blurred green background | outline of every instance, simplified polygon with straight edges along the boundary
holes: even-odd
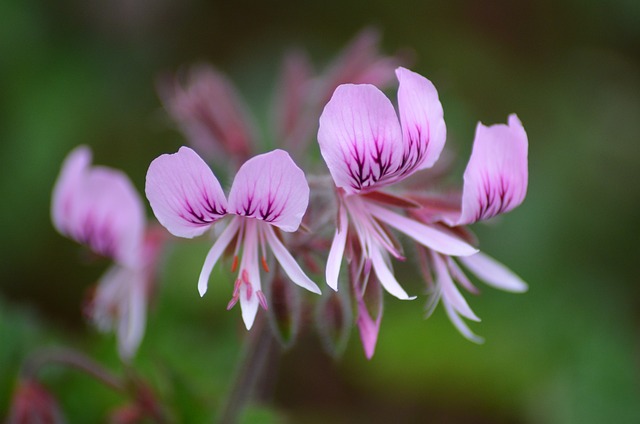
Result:
[[[151,0],[80,1],[5,0],[0,3],[0,177],[2,237],[0,296],[0,418],[7,412],[18,369],[27,354],[45,346],[71,346],[82,350],[120,373],[114,339],[97,334],[81,317],[83,292],[99,277],[107,264],[87,261],[79,246],[56,233],[49,220],[50,193],[63,158],[78,143],[92,146],[96,162],[124,169],[141,191],[149,162],[159,154],[176,150],[184,138],[170,127],[153,87],[158,74],[198,61],[208,61],[226,72],[239,88],[265,133],[280,59],[290,47],[306,47],[317,66],[325,65],[362,27],[373,25],[383,32],[383,51],[412,50],[413,69],[430,78],[439,90],[448,130],[448,145],[460,154],[460,170],[467,161],[476,122],[504,122],[509,113],[518,112],[530,140],[530,185],[526,202],[495,225],[476,225],[483,250],[507,264],[531,285],[528,293],[516,296],[484,287],[481,297],[465,296],[483,321],[471,328],[487,340],[480,347],[463,339],[449,322],[440,307],[430,320],[422,320],[423,300],[400,302],[388,297],[376,356],[367,362],[354,330],[345,355],[336,362],[323,351],[316,335],[310,331],[280,360],[272,405],[255,405],[244,417],[246,422],[363,423],[640,423],[639,357],[640,159],[640,2],[630,0],[487,2],[463,1],[410,1],[226,2]],[[136,360],[136,368],[171,405],[179,422],[208,422],[229,388],[244,333],[237,310],[225,312],[230,288],[218,286],[201,300],[194,285],[210,241],[202,240],[172,245],[161,270],[162,291],[150,313],[147,334]],[[57,396],[69,422],[98,422],[126,400],[80,374],[53,368],[42,376],[48,388]]]

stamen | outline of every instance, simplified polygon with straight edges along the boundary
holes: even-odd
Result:
[[[266,260],[265,256],[262,256],[261,259],[262,266],[265,271],[268,272],[270,271],[267,263]]]
[[[233,297],[238,297],[239,295],[240,285],[241,287],[242,281],[239,279],[238,278],[235,282],[234,286]]]
[[[249,275],[246,269],[243,269],[241,273],[241,278],[243,282],[250,285],[250,282]]]
[[[264,294],[261,290],[256,291],[256,295],[258,298],[259,303],[262,308],[266,311],[268,310],[268,307],[266,298]]]
[[[235,306],[239,299],[239,296],[234,296],[229,302],[226,309],[229,310],[230,310]]]
[[[238,256],[236,255],[234,255],[234,258],[232,263],[231,272],[235,272],[237,270],[238,262]]]

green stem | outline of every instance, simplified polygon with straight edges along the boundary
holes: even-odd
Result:
[[[264,314],[260,314],[257,318],[253,328],[247,338],[231,390],[218,416],[218,423],[223,424],[229,424],[236,423],[242,411],[253,396],[263,399],[270,396],[273,386],[272,382],[266,381],[269,377],[273,377],[269,371],[275,367],[279,357],[280,349],[272,334]]]

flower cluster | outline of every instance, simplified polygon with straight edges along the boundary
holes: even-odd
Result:
[[[378,55],[375,34],[365,31],[325,73],[315,75],[305,55],[297,53],[285,59],[276,106],[274,136],[295,159],[316,174],[307,176],[286,150],[261,151],[258,134],[244,104],[231,83],[219,72],[205,65],[194,68],[184,77],[167,77],[158,85],[165,107],[191,146],[156,158],[148,168],[145,192],[156,219],[172,235],[190,239],[211,230],[216,238],[204,261],[197,285],[201,296],[205,294],[214,265],[225,255],[231,259],[231,271],[238,274],[230,292],[229,310],[239,301],[245,326],[250,330],[260,307],[268,314],[285,299],[275,299],[271,285],[282,284],[283,277],[317,295],[325,282],[333,291],[345,291],[358,312],[355,319],[367,358],[374,354],[382,316],[382,288],[399,299],[415,299],[417,294],[407,293],[393,272],[393,260],[406,260],[399,234],[414,242],[417,261],[429,293],[427,315],[440,301],[454,325],[466,338],[479,341],[462,319],[479,320],[465,301],[456,283],[469,291],[476,292],[463,267],[491,286],[514,292],[526,291],[526,284],[505,267],[479,251],[468,225],[512,210],[523,201],[527,188],[527,136],[518,118],[511,114],[506,125],[478,126],[462,189],[458,194],[422,189],[405,181],[414,174],[427,181],[445,146],[446,132],[443,110],[436,88],[427,78],[398,65],[399,59]],[[58,231],[116,262],[99,284],[92,316],[101,329],[117,327],[122,357],[132,356],[142,336],[151,272],[157,257],[157,243],[146,242],[143,206],[128,179],[117,170],[89,166],[89,150],[80,148],[68,157],[54,191],[53,219]],[[320,151],[330,178],[303,154],[316,130]],[[235,174],[228,195],[203,157]],[[380,89],[393,81],[393,69],[398,83],[397,110]]]

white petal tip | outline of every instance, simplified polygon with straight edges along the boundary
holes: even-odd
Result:
[[[198,286],[198,290],[200,297],[202,297],[206,294],[207,290],[207,286],[205,285],[200,285]]]
[[[408,296],[406,300],[415,300],[417,297],[418,296]]]

